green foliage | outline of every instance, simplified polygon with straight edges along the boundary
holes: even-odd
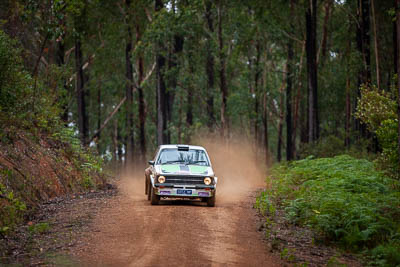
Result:
[[[397,119],[396,111],[397,107],[396,101],[393,99],[393,95],[389,92],[382,91],[373,86],[369,87],[365,86],[360,87],[361,96],[358,100],[357,111],[355,115],[358,118],[366,124],[370,130],[375,132],[381,127],[381,123],[386,120],[393,120]]]
[[[53,195],[76,190],[81,191],[96,187],[104,181],[102,174],[103,160],[90,150],[83,148],[73,127],[66,127],[64,122],[60,119],[61,110],[58,105],[66,104],[59,100],[64,98],[65,90],[64,84],[58,79],[65,76],[64,69],[56,67],[48,67],[45,78],[39,75],[33,78],[24,69],[19,51],[16,47],[16,42],[10,39],[4,32],[0,31],[0,125],[0,147],[3,157],[8,157],[14,165],[10,170],[5,164],[0,164],[0,234],[6,233],[22,222],[27,209],[24,200],[33,209],[39,202],[48,195],[46,190],[53,190]],[[65,161],[65,168],[59,172],[52,170],[58,178],[56,181],[50,177],[38,175],[33,178],[31,173],[37,173],[22,162],[19,166],[19,159],[23,160],[22,152],[25,148],[28,151],[37,151],[49,165],[55,168],[61,165],[60,160]],[[32,232],[42,232],[46,230],[46,225],[36,225]],[[50,189],[55,182],[65,190]],[[36,163],[40,160],[33,156],[29,159]]]
[[[58,127],[60,110],[56,102],[55,96],[46,92],[47,88],[39,81],[35,81],[23,68],[19,50],[16,47],[16,42],[10,39],[4,32],[0,31],[0,122],[4,125],[13,125],[27,129],[38,130],[44,130],[49,132],[53,131],[54,127]]]
[[[0,234],[3,234],[13,229],[13,227],[22,221],[24,215],[26,210],[26,206],[24,202],[14,195],[13,191],[9,191],[4,185],[0,183]],[[12,172],[8,170],[0,170],[0,175],[4,175],[11,176]]]
[[[397,103],[394,99],[395,95],[390,92],[381,91],[374,87],[364,87],[361,88],[361,96],[358,100],[358,104],[357,108],[356,117],[366,124],[370,131],[375,133],[381,146],[383,151],[377,161],[379,167],[389,175],[395,177],[399,177],[399,164],[397,140],[398,136],[398,123],[396,111],[397,107]]]
[[[400,242],[390,242],[390,243],[378,246],[371,251],[371,254],[370,259],[372,260],[372,264],[378,266],[399,266],[400,264]]]
[[[384,175],[380,172],[375,170],[373,163],[366,160],[356,159],[346,155],[329,158],[314,159],[310,157],[306,159],[294,162],[288,165],[281,165],[274,167],[268,181],[272,186],[258,197],[258,208],[265,211],[271,202],[285,210],[288,222],[313,228],[320,240],[336,243],[343,248],[359,252],[364,250],[371,251],[376,247],[393,241],[400,242],[400,223],[398,219],[400,215],[400,192],[396,191],[399,182]]]
[[[7,112],[13,112],[13,110],[21,106],[21,102],[17,102],[32,90],[27,87],[29,79],[28,75],[22,71],[21,64],[21,59],[18,55],[19,55],[19,51],[16,47],[16,42],[10,39],[4,32],[0,30],[0,111]]]
[[[28,231],[32,234],[41,234],[49,231],[50,229],[50,227],[48,223],[42,222],[43,223],[39,223],[31,225],[28,227]]]

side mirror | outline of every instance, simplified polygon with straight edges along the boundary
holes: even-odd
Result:
[[[149,160],[151,161],[148,161],[149,165],[154,166],[155,162],[153,160]]]

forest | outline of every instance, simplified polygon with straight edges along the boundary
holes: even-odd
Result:
[[[275,216],[275,209],[285,209],[292,224],[314,225],[327,240],[340,243],[347,249],[357,252],[379,248],[376,256],[371,256],[376,264],[400,263],[397,253],[400,248],[398,221],[399,184],[400,174],[400,25],[400,0],[121,0],[1,0],[0,8],[0,198],[12,204],[12,211],[0,209],[0,214],[13,214],[17,221],[18,214],[41,200],[78,188],[85,190],[94,186],[105,186],[104,169],[118,171],[123,167],[144,166],[159,145],[192,143],[203,136],[228,143],[248,142],[259,160],[269,167],[277,163],[270,173],[277,179],[270,182],[272,189],[257,199],[257,206],[264,215]],[[41,182],[33,187],[29,197],[9,193],[24,190],[25,183],[10,182],[13,175],[28,178],[31,174],[16,170],[20,158],[11,155],[18,150],[18,141],[38,149],[27,153],[34,163],[36,150],[60,167],[60,155],[67,161],[61,174],[54,169],[55,176],[77,177],[58,181],[61,185],[50,190]],[[325,210],[329,216],[324,219],[316,214],[324,213],[324,201],[314,203],[321,187],[326,194],[343,194],[354,210],[341,224],[330,225],[339,211]],[[14,221],[0,221],[0,233],[7,233]],[[366,208],[365,221],[358,217],[359,204]],[[380,225],[383,219],[392,223],[371,229],[371,225]],[[372,196],[368,204],[361,201],[364,195]],[[47,147],[56,148],[56,154],[46,152]],[[347,199],[349,192],[361,194]],[[287,201],[280,204],[282,193]],[[373,217],[381,211],[383,217]],[[389,247],[380,247],[384,242]]]
[[[45,97],[56,106],[59,118],[68,126],[75,129],[83,145],[94,147],[105,160],[119,162],[145,161],[148,152],[165,143],[188,143],[194,135],[212,133],[228,139],[236,135],[244,136],[252,141],[256,150],[270,161],[291,160],[318,153],[330,155],[353,149],[367,153],[385,153],[384,161],[398,162],[398,156],[391,140],[390,148],[377,132],[380,126],[373,119],[391,120],[381,131],[395,133],[397,86],[398,46],[396,20],[396,1],[359,0],[289,1],[162,1],[132,0],[120,1],[49,0],[45,1],[1,1],[2,37],[12,39],[20,54],[24,71],[34,80],[34,87],[26,97],[1,89],[2,103],[10,102],[7,97],[24,98],[35,114],[37,98]],[[388,104],[395,114],[380,114],[380,110],[369,109],[372,100],[374,106]]]

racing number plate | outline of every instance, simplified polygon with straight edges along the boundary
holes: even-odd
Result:
[[[178,189],[177,192],[177,194],[179,194],[192,195],[192,190],[188,190]]]

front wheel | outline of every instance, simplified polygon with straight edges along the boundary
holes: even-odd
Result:
[[[155,194],[155,193],[154,189],[152,185],[148,185],[150,186],[150,192],[151,198],[150,196],[151,205],[158,205],[160,200],[160,196]]]
[[[151,200],[151,193],[152,189],[151,191],[152,186],[149,181],[148,182],[146,178],[146,190],[147,200]]]
[[[213,196],[208,198],[207,199],[207,206],[210,207],[214,207],[216,202],[216,192],[214,192]]]

